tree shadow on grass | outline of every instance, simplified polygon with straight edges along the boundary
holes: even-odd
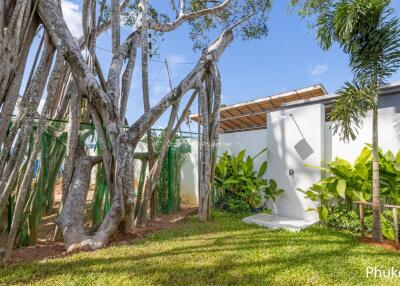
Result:
[[[317,279],[319,284],[328,283],[357,282],[364,270],[363,265],[369,261],[373,263],[378,262],[387,265],[397,263],[400,269],[398,254],[386,252],[376,248],[360,244],[354,235],[337,232],[317,227],[298,233],[291,233],[284,231],[271,231],[258,227],[250,226],[214,228],[206,228],[207,224],[198,224],[198,228],[184,233],[178,232],[180,228],[153,235],[150,239],[142,241],[135,246],[114,247],[91,253],[80,253],[69,258],[22,264],[0,270],[0,278],[10,284],[15,283],[26,284],[34,282],[41,284],[61,282],[67,277],[79,284],[91,281],[97,284],[103,284],[107,281],[125,281],[129,284],[139,281],[147,281],[151,284],[161,285],[214,284],[243,284],[266,283],[274,284],[285,283],[308,283],[310,279]]]

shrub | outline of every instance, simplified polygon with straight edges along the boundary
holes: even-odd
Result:
[[[214,184],[216,195],[216,199],[215,206],[224,209],[234,212],[246,213],[252,210],[262,210],[265,206],[265,202],[269,200],[274,200],[284,191],[278,188],[276,183],[273,179],[268,180],[264,178],[268,165],[267,161],[263,162],[258,170],[254,170],[254,160],[260,155],[266,151],[266,148],[253,157],[247,156],[245,160],[246,150],[243,150],[236,155],[231,155],[227,152],[223,153],[216,166]]]
[[[327,163],[327,168],[320,168],[327,176],[306,190],[298,190],[306,194],[306,197],[318,203],[317,209],[321,221],[325,224],[336,229],[348,230],[354,232],[360,232],[360,224],[357,210],[353,210],[354,206],[353,202],[357,200],[366,202],[371,199],[372,181],[372,155],[371,146],[367,144],[362,151],[353,164],[350,163],[343,159],[337,158],[334,161]],[[391,204],[400,204],[400,151],[395,155],[390,151],[385,153],[379,148],[380,181],[382,202]],[[382,215],[382,228],[383,236],[390,240],[394,240],[393,221],[390,211],[385,211]],[[372,231],[372,218],[370,210],[366,210],[365,218],[366,232]]]
[[[226,196],[225,198],[221,197],[219,198],[215,204],[216,207],[222,210],[226,210],[226,211],[240,215],[246,215],[250,213],[251,213],[252,209],[248,203],[242,197],[234,196],[236,195],[232,195],[230,196]]]
[[[334,208],[332,212],[323,222],[323,224],[336,229],[349,231],[355,233],[359,233],[361,229],[360,228],[360,221],[359,216],[357,211],[338,207],[340,208]],[[366,232],[371,232],[373,223],[372,222],[372,217],[371,212],[366,212],[365,217],[365,227]]]
[[[350,210],[352,207],[352,202],[357,200],[365,202],[371,200],[372,180],[372,155],[371,146],[367,144],[353,164],[343,159],[337,158],[333,161],[328,163],[326,168],[320,168],[325,172],[327,176],[306,190],[298,189],[307,195],[306,197],[319,203],[317,210],[321,220],[326,219],[329,213],[331,213],[334,206],[343,206]],[[380,182],[382,199],[385,203],[394,204],[400,204],[400,150],[395,157],[391,151],[384,153],[379,148]]]

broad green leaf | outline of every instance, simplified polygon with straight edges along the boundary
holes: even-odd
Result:
[[[382,229],[382,233],[384,237],[390,240],[394,240],[394,230],[391,222],[386,219],[384,215],[381,215]]]
[[[242,151],[238,153],[235,159],[237,160],[237,162],[243,161],[244,155],[245,157],[246,150],[242,150]]]
[[[368,161],[372,160],[372,152],[370,148],[366,147],[364,147],[361,152],[359,156],[356,159],[354,164],[357,165],[363,165]]]
[[[323,206],[319,206],[318,209],[319,215],[321,220],[323,220],[327,219],[328,215],[329,215],[328,210],[327,208]]]
[[[259,177],[261,177],[266,173],[268,165],[268,162],[266,161],[261,164],[263,165],[261,165],[257,175],[257,177],[261,178]]]
[[[277,184],[275,180],[271,179],[269,181],[269,188],[274,191],[276,191],[277,187]]]
[[[304,164],[305,167],[307,167],[320,170],[328,173],[330,172],[330,169],[328,168],[323,167],[309,164]]]
[[[336,186],[336,189],[339,195],[343,198],[345,198],[346,190],[347,185],[346,180],[342,179],[339,179]]]
[[[396,158],[394,154],[390,150],[388,151],[384,154],[384,158],[391,163],[394,162],[395,162]]]
[[[398,151],[396,155],[396,160],[397,164],[399,164],[400,166],[400,151]]]

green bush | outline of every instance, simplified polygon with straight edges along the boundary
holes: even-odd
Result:
[[[336,158],[334,161],[327,163],[325,168],[320,168],[327,176],[306,190],[298,190],[306,194],[306,197],[318,203],[317,209],[321,221],[329,226],[339,229],[343,229],[356,232],[360,230],[358,215],[358,211],[355,207],[354,201],[361,201],[366,202],[371,200],[372,194],[372,153],[371,146],[367,144],[362,151],[353,164],[341,158]],[[390,204],[400,204],[400,150],[395,157],[391,150],[385,153],[379,148],[380,185],[382,202]],[[382,223],[383,235],[387,238],[393,240],[394,234],[392,224],[393,222],[390,211],[382,214]],[[366,230],[370,232],[370,227],[373,219],[367,215],[368,209],[366,215]]]
[[[215,204],[215,207],[219,209],[223,210],[242,216],[246,215],[251,213],[252,209],[245,199],[241,198],[243,197],[234,196],[236,195],[232,195],[228,196],[224,197],[226,198],[220,197]]]
[[[360,228],[360,221],[359,216],[357,211],[339,207],[334,209],[330,215],[323,221],[323,224],[338,230],[344,230],[349,231],[355,233],[359,233],[361,229]],[[365,232],[372,232],[372,226],[373,225],[371,212],[366,212],[365,217]]]
[[[361,230],[359,215],[357,211],[353,210],[349,210],[345,208],[341,207],[335,207],[325,220],[322,221],[322,224],[335,229],[349,231],[353,233],[359,233]],[[387,210],[382,213],[382,229],[384,237],[391,240],[394,240],[394,235],[392,214],[390,210]],[[371,234],[373,225],[372,211],[369,209],[364,212],[365,232]],[[400,228],[400,222],[399,225]]]
[[[263,202],[270,200],[275,200],[279,195],[283,193],[283,190],[278,188],[276,183],[273,179],[268,180],[264,178],[268,165],[267,161],[263,162],[258,170],[254,170],[254,160],[260,155],[266,151],[266,148],[253,157],[247,156],[245,160],[246,150],[243,150],[236,155],[230,155],[227,151],[220,157],[216,166],[214,186],[216,199],[215,206],[219,208],[234,212],[246,213],[252,210],[262,210],[265,206]]]

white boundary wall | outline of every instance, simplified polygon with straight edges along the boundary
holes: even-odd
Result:
[[[367,143],[372,143],[372,114],[369,112],[366,118],[365,117],[363,128],[360,130],[356,140],[348,142],[341,141],[338,134],[332,135],[331,124],[330,122],[325,122],[325,135],[327,139],[325,142],[325,159],[329,161],[339,157],[353,163]],[[379,145],[383,150],[384,152],[391,150],[395,155],[400,149],[400,105],[398,108],[394,107],[379,108],[379,119],[378,123],[379,135]]]
[[[246,155],[254,156],[267,147],[266,143],[267,139],[267,129],[261,129],[259,130],[238,132],[221,134],[219,140],[218,153],[217,151],[218,156],[222,155],[226,151],[234,155],[245,149],[247,151]],[[254,168],[258,169],[262,163],[267,159],[267,153],[264,153],[257,158],[254,163]]]
[[[188,154],[188,157],[182,167],[181,174],[181,195],[182,203],[188,205],[197,205],[199,200],[198,187],[198,143],[197,138],[190,138],[186,139],[189,143],[191,147],[191,153]]]
[[[314,220],[318,217],[316,212],[310,212],[305,210],[316,206],[309,200],[304,198],[304,194],[296,190],[299,188],[306,189],[321,178],[320,170],[305,166],[305,164],[320,166],[322,162],[331,160],[336,157],[340,157],[351,162],[357,157],[366,143],[372,143],[372,119],[371,112],[367,115],[355,141],[347,142],[340,141],[339,135],[332,135],[331,122],[325,122],[325,106],[320,103],[309,103],[305,105],[291,108],[288,106],[283,115],[281,110],[267,114],[268,129],[232,133],[220,135],[220,145],[218,151],[219,155],[226,151],[235,154],[246,148],[248,154],[253,156],[264,148],[268,147],[268,155],[265,155],[257,160],[256,169],[267,157],[269,162],[267,177],[276,180],[279,187],[285,189],[285,193],[271,206],[275,214],[307,220]],[[395,153],[400,150],[400,93],[381,96],[379,112],[379,146],[385,151],[390,150]],[[294,170],[294,176],[289,175],[289,170]]]

